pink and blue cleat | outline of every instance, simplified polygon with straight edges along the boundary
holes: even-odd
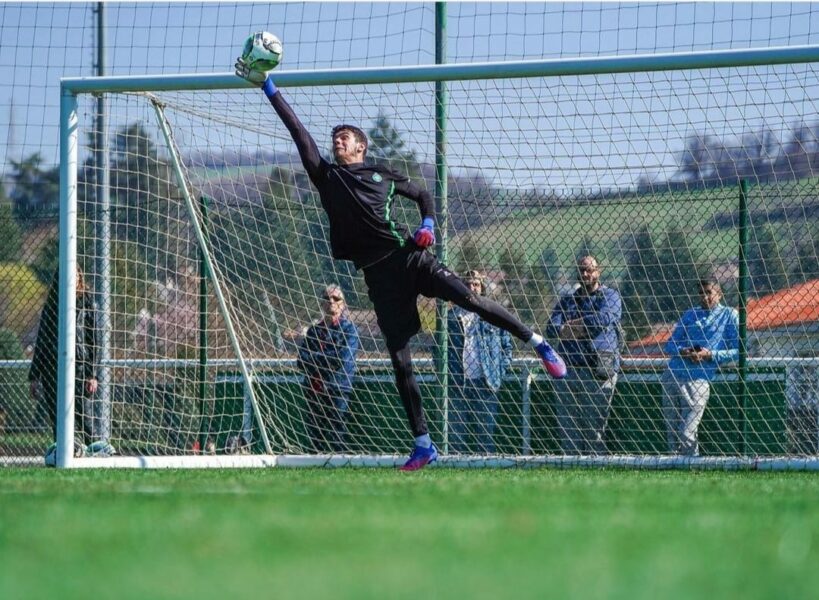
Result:
[[[543,365],[550,376],[556,379],[561,379],[565,377],[567,373],[566,363],[563,360],[545,340],[535,347],[535,350],[541,359]]]
[[[399,469],[402,471],[415,471],[423,468],[427,465],[437,460],[438,456],[438,452],[436,447],[433,443],[428,449],[420,446],[415,446],[411,455],[407,462]]]

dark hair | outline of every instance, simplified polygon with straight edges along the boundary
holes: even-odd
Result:
[[[332,128],[331,137],[334,138],[340,131],[348,131],[352,133],[358,142],[364,144],[364,151],[365,157],[367,152],[369,143],[367,136],[360,128],[353,125],[345,124],[340,124]]]
[[[481,287],[481,295],[484,295],[486,292],[486,288],[485,279],[483,275],[480,271],[476,270],[468,270],[463,277],[463,281],[468,284],[473,281],[479,282]]]
[[[707,277],[709,278],[704,278],[699,280],[698,288],[701,290],[707,287],[715,288],[721,292],[722,290],[720,283],[716,279],[712,277]]]

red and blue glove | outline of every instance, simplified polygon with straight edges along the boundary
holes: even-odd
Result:
[[[420,227],[414,232],[413,237],[415,244],[422,249],[429,247],[435,244],[434,221],[431,217],[424,218]]]

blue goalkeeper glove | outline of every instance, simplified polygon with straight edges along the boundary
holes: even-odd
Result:
[[[433,245],[435,243],[434,224],[434,220],[430,217],[424,218],[420,227],[413,233],[413,238],[417,246],[423,249]]]

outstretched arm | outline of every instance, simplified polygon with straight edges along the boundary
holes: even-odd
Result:
[[[314,184],[321,180],[328,163],[322,159],[315,141],[297,117],[290,106],[284,99],[281,93],[274,88],[274,93],[268,96],[269,101],[290,133],[295,143],[306,172]],[[269,77],[267,81],[271,81]]]
[[[306,172],[314,184],[321,180],[328,164],[321,156],[314,139],[309,133],[283,97],[268,74],[248,68],[240,57],[235,64],[235,74],[250,82],[260,86],[273,107],[288,130],[295,143]]]

